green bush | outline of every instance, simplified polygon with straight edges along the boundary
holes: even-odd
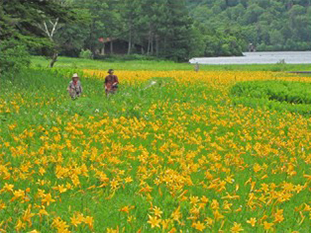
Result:
[[[253,107],[258,106],[267,107],[274,110],[285,110],[298,113],[305,114],[311,114],[311,83],[300,82],[286,81],[271,81],[254,81],[242,82],[238,83],[231,88],[230,94],[233,98],[234,103],[244,104]]]
[[[86,50],[82,49],[79,55],[80,58],[89,59],[93,59],[93,55],[91,51],[87,49]]]
[[[13,79],[15,75],[19,73],[22,69],[29,66],[30,62],[30,56],[26,49],[26,47],[22,45],[19,41],[15,40],[11,39],[13,40],[4,41],[0,43],[0,50],[1,54],[0,59],[0,75],[3,76],[9,77]]]

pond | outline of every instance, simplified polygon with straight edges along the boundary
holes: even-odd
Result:
[[[207,57],[193,58],[188,62],[192,63],[207,64],[274,64],[280,62],[290,63],[295,64],[306,64],[311,63],[311,51],[283,51],[279,52],[247,52],[243,53],[244,56],[220,57]]]

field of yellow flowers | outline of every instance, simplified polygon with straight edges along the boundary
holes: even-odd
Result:
[[[0,86],[0,232],[303,232],[311,232],[311,116],[291,112],[274,110],[234,103],[230,94],[231,87],[240,81],[269,80],[278,80],[310,82],[311,78],[272,72],[231,72],[155,71],[117,71],[121,83],[118,94],[106,98],[103,89],[103,82],[106,72],[95,70],[84,70],[79,73],[85,92],[78,100],[72,101],[66,93],[71,71],[52,72],[43,70],[31,70],[24,73],[13,81],[7,80]]]

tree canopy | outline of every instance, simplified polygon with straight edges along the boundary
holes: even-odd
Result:
[[[247,43],[252,43],[260,50],[264,51],[269,50],[307,50],[311,48],[311,0],[188,0],[188,5],[190,9],[190,14],[193,20],[200,22],[205,27],[222,32],[226,28],[238,28],[239,32],[244,36]]]
[[[115,50],[115,41],[123,41],[126,45],[126,54],[142,54],[146,56],[153,56],[180,61],[187,61],[190,57],[201,56],[220,56],[241,55],[248,47],[250,42],[259,50],[306,50],[311,48],[311,15],[310,0],[156,0],[49,0],[2,0],[0,7],[0,40],[3,42],[0,47],[2,54],[1,62],[12,61],[17,54],[16,47],[23,54],[20,58],[26,57],[27,51],[34,54],[50,56],[52,58],[51,67],[57,59],[58,54],[69,56],[79,56],[80,51],[87,51],[94,57],[106,54],[105,47],[109,44],[109,54],[113,54]],[[27,62],[20,62],[20,64],[27,64]]]

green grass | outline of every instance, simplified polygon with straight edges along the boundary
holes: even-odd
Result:
[[[151,204],[160,207],[163,212],[163,219],[171,218],[171,213],[180,206],[181,220],[185,225],[179,225],[175,220],[171,225],[169,230],[173,227],[184,232],[197,232],[191,227],[190,212],[192,206],[189,202],[190,196],[209,197],[209,202],[205,209],[200,210],[199,221],[204,222],[206,217],[213,217],[211,206],[213,199],[218,201],[225,220],[223,227],[220,219],[212,228],[206,228],[204,232],[219,232],[221,225],[224,232],[229,232],[234,222],[241,223],[245,232],[265,232],[262,225],[257,224],[254,229],[245,221],[255,216],[258,221],[267,214],[267,222],[273,222],[275,209],[284,209],[284,221],[276,225],[276,232],[310,232],[310,221],[308,213],[302,212],[306,218],[302,224],[297,224],[301,219],[300,213],[294,210],[305,203],[310,204],[310,192],[305,174],[310,174],[310,160],[307,156],[311,151],[307,137],[311,126],[306,118],[301,118],[299,114],[286,114],[282,112],[248,108],[241,105],[233,105],[227,93],[227,87],[197,80],[195,84],[170,78],[154,78],[138,83],[122,82],[117,94],[106,98],[103,89],[103,81],[91,78],[80,78],[85,91],[79,99],[72,101],[66,91],[69,80],[67,73],[70,69],[54,69],[55,72],[37,69],[24,71],[12,81],[7,79],[2,80],[0,88],[0,168],[0,191],[5,183],[14,184],[14,190],[25,190],[29,188],[30,202],[23,202],[19,199],[11,201],[13,194],[9,192],[0,193],[0,200],[7,205],[6,209],[0,209],[0,224],[3,220],[7,232],[14,232],[17,220],[22,219],[29,204],[32,204],[32,213],[38,212],[35,206],[42,206],[41,199],[37,195],[39,189],[51,194],[56,201],[45,207],[49,214],[41,219],[37,215],[32,217],[32,226],[27,225],[21,232],[29,232],[35,229],[41,232],[52,232],[57,231],[51,226],[54,217],[60,217],[70,225],[69,229],[75,232],[92,232],[84,223],[75,228],[70,221],[76,211],[94,217],[94,232],[105,232],[109,227],[126,232],[163,232],[158,228],[151,228],[147,217],[154,214],[150,209]],[[258,198],[264,196],[264,202],[272,195],[283,194],[283,182],[307,186],[300,193],[288,192],[293,196],[285,202],[273,202],[266,204]],[[83,164],[88,168],[87,175],[78,174],[80,184],[61,194],[51,187],[60,185],[74,184],[70,172],[79,170]],[[218,178],[224,180],[229,175],[233,175],[234,183],[226,183],[226,190],[218,191],[207,187]],[[232,211],[224,212],[223,206],[227,192],[231,195],[237,194],[241,198],[234,200],[228,200],[232,205]],[[137,219],[131,224],[127,223],[127,214],[118,210],[127,205],[136,206],[129,213]],[[139,192],[144,181],[153,188],[150,194],[153,200],[148,200],[147,195]],[[251,194],[255,194],[257,208],[252,210],[246,206]],[[276,185],[271,195],[260,190],[261,184]],[[109,181],[122,178],[120,187],[114,194]],[[175,186],[181,178],[190,177],[194,185]],[[99,187],[103,182],[99,178],[98,171],[105,173],[109,179],[107,186]],[[155,184],[157,179],[165,174],[175,182],[163,181],[160,185]],[[69,169],[61,177],[57,177],[56,166]],[[256,183],[254,192],[250,191],[250,184],[245,184],[250,177]],[[255,174],[252,166],[257,163],[264,168]],[[179,194],[186,190],[188,201],[181,201]],[[297,174],[293,176],[286,174],[292,164]],[[278,151],[259,155],[259,150],[270,150],[274,148]],[[14,148],[26,151],[20,154],[11,155]],[[132,183],[124,183],[124,178],[130,176],[134,179]],[[212,180],[205,178],[208,170],[213,176]],[[158,83],[145,90],[152,80]],[[111,158],[118,158],[121,163],[112,163]],[[29,164],[29,170],[20,169],[24,164]],[[40,175],[39,168],[44,168],[47,172]],[[7,167],[10,177],[3,173]],[[40,185],[39,180],[47,181],[44,185]],[[242,212],[233,212],[242,207]],[[171,187],[176,192],[172,196]],[[59,142],[54,138],[60,136]],[[223,149],[219,151],[215,145]],[[94,185],[95,189],[87,189]],[[11,125],[17,126],[10,130]],[[247,145],[252,147],[247,151]],[[43,147],[43,153],[38,153]],[[31,137],[28,132],[34,133]],[[267,174],[267,178],[261,179]]]
[[[310,117],[311,111],[311,84],[302,82],[268,80],[266,81],[254,81],[240,82],[234,85],[231,89],[230,93],[233,98],[233,102],[236,104],[242,104],[253,107],[258,106],[263,107],[267,107],[272,110],[283,111],[287,111],[299,113]]]
[[[165,71],[172,70],[194,70],[194,64],[184,63],[176,63],[172,61],[150,61],[144,60],[140,61],[136,60],[130,61],[117,61],[113,62],[109,59],[108,61],[83,59],[79,58],[59,57],[57,62],[55,63],[55,67],[57,68],[90,69],[107,70],[111,68],[118,70],[161,70]],[[250,65],[201,65],[199,70],[206,71],[213,71],[217,70],[222,71],[310,71],[311,67],[311,64],[254,64]],[[46,68],[49,64],[49,60],[43,57],[33,56],[31,66],[34,67],[39,67]]]

